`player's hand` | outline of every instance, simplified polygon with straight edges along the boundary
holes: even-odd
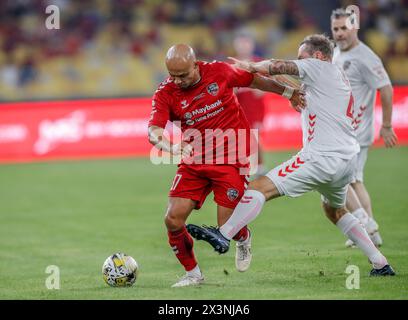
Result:
[[[180,155],[181,155],[182,158],[184,158],[192,156],[193,148],[191,145],[183,141],[181,143],[175,144],[172,147],[172,154],[177,156]]]
[[[234,67],[245,70],[252,73],[254,73],[257,71],[253,68],[252,64],[254,64],[251,62],[240,60],[237,59],[232,57],[228,57],[228,59],[232,60],[233,63],[232,64]]]
[[[381,127],[380,131],[380,135],[383,139],[386,147],[389,148],[391,148],[395,146],[397,142],[397,137],[392,127]]]
[[[295,90],[293,93],[292,97],[290,99],[291,104],[294,109],[299,112],[306,108],[307,104],[306,101],[305,92],[301,90]]]
[[[185,142],[182,142],[182,148],[181,155],[182,153],[182,158],[191,157],[193,152],[193,147],[191,146],[192,145]]]

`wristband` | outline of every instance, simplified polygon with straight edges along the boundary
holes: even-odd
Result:
[[[386,126],[382,125],[383,128],[387,129],[391,129],[392,127],[392,125],[388,126]]]
[[[294,89],[290,87],[285,87],[284,92],[283,91],[282,96],[286,97],[287,99],[291,99],[293,95],[294,91]]]

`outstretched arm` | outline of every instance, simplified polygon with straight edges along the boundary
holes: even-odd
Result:
[[[282,85],[275,81],[271,79],[258,74],[254,74],[254,78],[252,82],[250,87],[253,88],[259,89],[259,90],[272,92],[283,96],[289,99],[294,109],[299,112],[306,107],[305,93],[300,90],[295,89],[287,86]]]
[[[258,62],[250,62],[238,60],[232,57],[228,57],[234,62],[234,66],[248,71],[254,73],[258,72],[259,73],[267,75],[277,75],[281,74],[294,75],[299,76],[299,70],[297,66],[293,61],[287,60],[274,60],[276,59],[265,60]]]

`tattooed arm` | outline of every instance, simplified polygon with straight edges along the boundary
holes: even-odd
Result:
[[[266,60],[259,62],[250,62],[238,60],[234,58],[229,57],[234,63],[233,65],[238,68],[243,69],[249,72],[255,73],[253,83],[252,81],[251,87],[264,91],[270,91],[281,95],[289,99],[294,109],[299,112],[306,107],[305,93],[301,90],[293,88],[289,86],[280,84],[272,79],[262,75],[278,75],[282,74],[293,75],[299,75],[299,71],[297,66],[293,61],[275,60]]]
[[[276,75],[283,74],[299,76],[299,70],[297,66],[293,61],[285,60],[275,60],[271,59],[273,60],[269,60],[268,67],[268,73],[271,75]]]
[[[254,78],[252,82],[250,87],[258,89],[263,91],[267,91],[275,93],[287,97],[290,101],[294,109],[299,112],[306,107],[305,95],[303,91],[286,86],[279,83],[270,78],[263,76],[259,74],[254,74]]]
[[[234,65],[237,67],[248,71],[254,73],[258,72],[259,73],[267,75],[277,75],[281,74],[294,75],[299,76],[299,71],[297,65],[293,61],[287,60],[277,60],[273,59],[269,60],[265,60],[258,62],[248,62],[235,59],[230,57],[230,59],[234,61]]]

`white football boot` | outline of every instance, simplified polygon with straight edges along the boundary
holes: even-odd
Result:
[[[204,278],[201,274],[200,276],[191,275],[187,273],[184,276],[179,279],[180,280],[173,285],[172,286],[173,288],[178,287],[182,287],[199,285],[204,282]]]
[[[251,248],[251,239],[252,237],[250,232],[248,239],[244,241],[240,242],[236,242],[236,249],[235,262],[236,268],[239,272],[243,272],[247,271],[250,265],[252,257]]]

